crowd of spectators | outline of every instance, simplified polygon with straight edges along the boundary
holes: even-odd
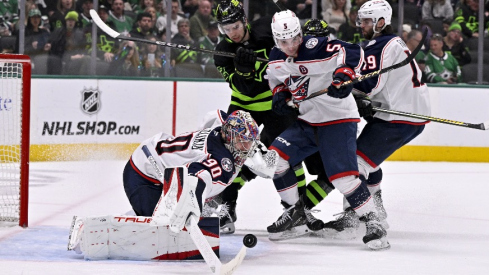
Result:
[[[424,72],[423,81],[430,83],[459,83],[473,80],[473,71],[469,74],[463,71],[476,62],[478,54],[477,49],[479,0],[404,0],[403,32],[401,36],[411,50],[421,41],[423,30],[428,29],[428,38],[416,59]],[[24,53],[29,55],[34,62],[34,73],[81,75],[90,74],[92,58],[92,20],[89,12],[93,7],[93,0],[27,0],[25,4],[26,19],[25,26]],[[220,0],[171,0],[171,7],[166,7],[166,0],[99,0],[98,15],[110,27],[125,35],[155,41],[166,41],[166,29],[170,28],[172,43],[211,50],[224,38],[219,32],[214,14]],[[212,55],[189,50],[171,49],[171,57],[167,57],[164,48],[155,45],[115,40],[98,28],[96,36],[96,75],[109,75],[163,77],[167,67],[173,76],[179,76],[177,67],[185,65],[187,69],[191,67],[205,75],[206,71],[215,72]],[[317,16],[329,23],[332,37],[360,45],[365,40],[355,22],[358,9],[367,0],[317,0]],[[18,0],[5,0],[0,2],[0,51],[17,53],[19,49],[19,31]],[[277,0],[285,7],[295,12],[303,23],[312,16],[312,0]],[[273,1],[249,0],[249,20],[276,13],[278,8]],[[398,2],[392,0],[394,29],[398,28]],[[484,33],[485,38],[489,25],[489,4],[485,4]],[[166,16],[168,8],[171,15],[169,27]],[[217,73],[212,76],[220,77]]]

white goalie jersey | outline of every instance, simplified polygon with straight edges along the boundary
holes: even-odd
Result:
[[[167,168],[185,165],[188,169],[189,174],[193,175],[200,178],[206,182],[207,188],[207,197],[212,197],[222,192],[228,185],[232,183],[238,172],[234,164],[234,158],[222,141],[220,134],[220,126],[212,128],[206,128],[199,131],[186,133],[177,136],[173,136],[165,133],[160,133],[142,142],[134,152],[131,158],[131,162],[137,172],[142,174],[144,177],[153,179],[157,183],[158,176],[141,147],[146,146],[154,158],[161,171]],[[210,126],[221,125],[225,118],[225,113],[221,111],[216,113],[217,117],[215,115],[209,116],[203,125]]]

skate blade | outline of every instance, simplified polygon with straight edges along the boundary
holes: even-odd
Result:
[[[285,231],[276,233],[269,233],[269,240],[273,241],[277,241],[284,240],[292,239],[307,235],[311,233],[311,230],[308,229],[307,225],[300,225],[302,226],[297,226]]]
[[[377,251],[389,249],[391,247],[390,244],[384,236],[383,238],[374,240],[370,240],[372,241],[366,243],[367,246],[370,250]]]
[[[324,228],[320,233],[319,230],[316,234],[321,237],[326,238],[336,239],[343,240],[352,240],[357,238],[358,234],[358,228],[349,228],[345,229],[342,231],[337,231],[333,229],[329,228]]]
[[[235,232],[235,228],[234,223],[230,223],[226,224],[221,227],[220,228],[220,233],[223,234],[233,234]]]

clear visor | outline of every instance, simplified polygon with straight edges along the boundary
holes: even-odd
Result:
[[[373,19],[369,18],[360,18],[358,15],[356,21],[356,25],[357,27],[368,26],[373,26]]]
[[[277,39],[277,46],[280,48],[287,48],[296,47],[300,45],[302,41],[300,35],[295,36],[295,37],[287,39]]]
[[[229,24],[225,24],[225,25],[218,24],[218,27],[221,33],[224,34],[228,35],[241,30],[244,29],[244,25],[242,21],[237,21],[237,22]]]

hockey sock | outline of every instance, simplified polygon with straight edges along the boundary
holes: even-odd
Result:
[[[302,168],[302,164],[297,164],[299,165],[294,166],[294,172],[297,179],[297,186],[299,191],[299,195],[301,196],[305,193],[306,189],[306,180],[303,167]]]
[[[306,190],[305,196],[303,196],[304,203],[307,208],[311,209],[320,203],[330,192],[334,190],[334,186],[332,189],[324,180],[318,178],[318,179],[312,181],[307,185]]]
[[[289,205],[293,205],[299,200],[299,196],[297,186],[297,179],[294,172],[290,169],[281,177],[273,180],[276,189],[281,198],[281,200],[289,204]]]
[[[381,168],[379,166],[379,170],[376,171],[369,174],[369,176],[367,180],[367,185],[369,190],[372,195],[376,193],[376,192],[380,190],[380,185],[382,181],[383,173]]]

